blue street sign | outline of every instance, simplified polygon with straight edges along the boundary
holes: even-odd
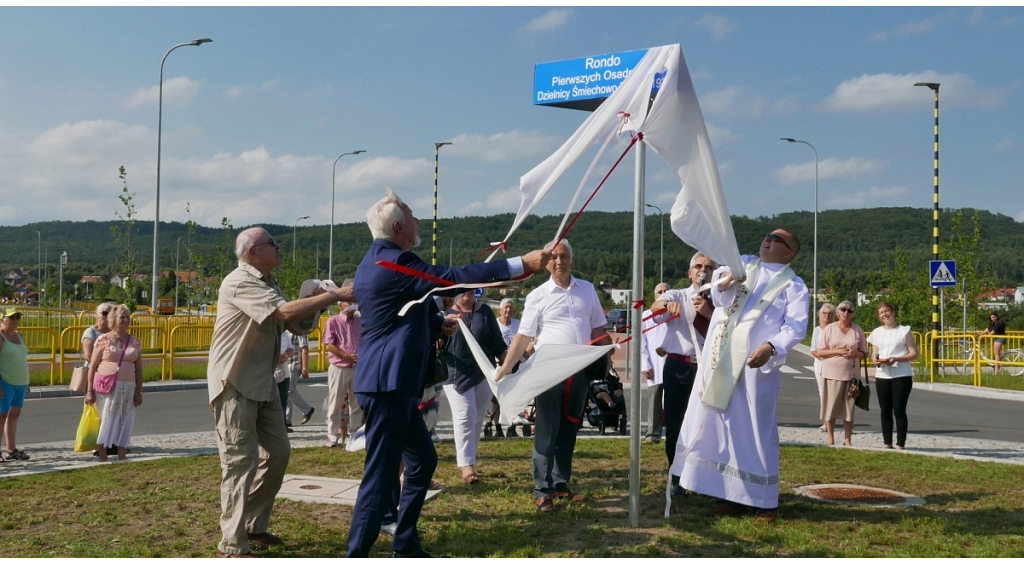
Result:
[[[931,287],[957,286],[956,273],[956,262],[953,260],[932,260],[929,265],[930,275],[929,276]]]
[[[537,64],[535,70],[533,96],[533,105],[553,106],[592,111],[597,108],[604,99],[608,98],[629,75],[647,52],[647,49],[631,51]],[[651,93],[657,93],[665,74],[660,73],[655,78]]]
[[[483,297],[484,293],[484,289],[482,288],[476,288],[474,291],[474,296],[478,299]]]

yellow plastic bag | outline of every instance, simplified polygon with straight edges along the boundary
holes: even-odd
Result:
[[[88,452],[98,448],[97,441],[100,425],[100,419],[94,405],[92,404],[86,404],[78,427],[75,444],[74,448],[75,452]]]

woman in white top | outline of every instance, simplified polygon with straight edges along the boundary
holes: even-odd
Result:
[[[904,450],[908,425],[906,409],[913,382],[913,371],[910,363],[918,357],[918,352],[910,326],[897,325],[895,307],[887,302],[881,302],[877,308],[878,319],[883,325],[871,332],[867,340],[873,347],[872,358],[877,368],[875,376],[877,393],[880,410],[884,448],[893,449],[892,433],[894,416],[897,434],[896,449]]]
[[[814,328],[811,339],[810,348],[812,352],[822,348],[822,335],[825,328],[830,324],[836,321],[836,316],[835,307],[830,303],[824,303],[819,310],[819,325]],[[819,396],[819,412],[824,402],[824,381],[821,370],[822,364],[821,359],[815,357],[814,362],[814,373],[818,388]],[[822,426],[818,429],[822,432],[826,432],[826,427],[823,420]]]

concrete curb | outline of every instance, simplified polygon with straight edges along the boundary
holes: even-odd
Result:
[[[199,389],[206,389],[208,385],[206,379],[202,380],[183,380],[163,381],[143,382],[143,389],[144,393],[175,391]],[[30,392],[25,395],[26,399],[73,397],[81,397],[85,395],[69,390],[67,386],[44,386],[32,387]],[[315,375],[311,375],[305,382],[314,383],[327,383],[327,373],[320,373]]]

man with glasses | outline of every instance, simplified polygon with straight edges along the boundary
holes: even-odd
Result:
[[[706,294],[698,291],[701,285],[707,281],[716,267],[715,262],[698,251],[692,256],[688,273],[691,283],[690,288],[669,290],[652,304],[652,311],[666,310],[664,314],[653,319],[657,322],[664,322],[665,334],[656,352],[665,358],[663,372],[666,455],[670,468],[675,456],[678,439],[687,411],[687,407],[696,376],[699,356],[702,349],[714,308]],[[680,495],[684,492],[678,485],[679,479],[678,474],[672,474],[673,495]]]
[[[753,514],[758,522],[773,522],[778,516],[779,448],[776,408],[781,379],[779,369],[791,349],[802,340],[806,332],[809,297],[806,285],[789,266],[801,249],[797,237],[787,229],[776,229],[763,239],[758,257],[744,256],[745,271],[738,280],[724,267],[713,274],[711,297],[716,307],[711,323],[707,347],[703,350],[699,383],[691,397],[672,469],[673,473],[681,476],[680,485],[685,489],[722,499],[722,503],[711,512],[717,515]]]
[[[667,329],[666,325],[650,317],[653,310],[648,309],[643,312],[642,318],[647,320],[642,323],[642,343],[641,352],[642,374],[647,382],[648,394],[650,398],[650,404],[648,412],[648,426],[644,441],[648,444],[660,442],[663,424],[663,380],[664,356],[656,353],[656,349],[660,348]],[[654,300],[659,298],[671,288],[667,283],[661,282],[654,288]]]
[[[274,377],[281,346],[281,335],[286,327],[294,333],[303,333],[299,321],[335,303],[354,299],[351,288],[319,291],[312,296],[289,302],[281,294],[271,273],[282,263],[280,244],[262,227],[253,227],[238,234],[235,250],[239,266],[225,278],[220,286],[217,313],[209,356],[208,383],[210,403],[215,419],[218,446],[222,468],[220,524],[223,535],[215,553],[219,557],[251,556],[251,546],[263,548],[282,543],[280,538],[267,532],[269,518],[289,460],[290,450],[280,398]]]

